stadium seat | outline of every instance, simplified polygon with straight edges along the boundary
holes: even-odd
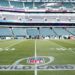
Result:
[[[37,28],[27,28],[27,30],[26,30],[28,35],[32,37],[35,37],[39,35],[39,30],[38,32]]]
[[[23,3],[22,2],[14,1],[10,1],[12,7],[13,6],[15,8],[23,8]]]
[[[75,28],[67,28],[67,30],[72,34],[70,35],[75,35]]]
[[[26,30],[25,28],[13,28],[12,30],[14,34],[14,36],[18,37],[22,37],[27,35]]]
[[[11,29],[7,28],[0,28],[0,36],[12,36],[13,35]]]
[[[32,9],[33,7],[33,3],[31,2],[24,2],[25,9]]]
[[[37,7],[37,9],[45,8],[45,6],[42,6],[45,4],[42,2],[38,3],[40,2],[35,2],[35,7]]]
[[[52,29],[48,28],[40,28],[40,35],[44,37],[49,36],[55,36],[56,35],[53,31]]]
[[[0,6],[5,7],[9,7],[9,2],[6,0],[0,0]]]
[[[73,8],[72,3],[63,3],[63,7],[64,6],[67,8]]]
[[[69,31],[68,33],[64,28],[53,28],[54,30],[57,34],[57,35],[62,36],[70,35]]]

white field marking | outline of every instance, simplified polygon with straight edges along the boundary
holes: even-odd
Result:
[[[67,47],[62,46],[54,42],[53,43],[56,44],[57,46],[60,46],[59,48],[66,48]],[[66,53],[66,51],[61,52],[61,54],[63,54]],[[73,53],[72,51],[69,51]],[[63,53],[63,52],[65,52]]]
[[[51,42],[54,44],[60,47],[57,48],[64,48],[65,50],[66,47],[60,45],[54,42]]]
[[[71,52],[75,54],[75,51],[72,50],[68,50]]]
[[[24,41],[25,40],[21,40],[21,41],[14,43],[6,47],[7,48],[9,48],[16,45],[17,44],[18,44]]]
[[[70,50],[74,50],[75,48],[67,48],[59,47],[61,48],[58,47],[56,48],[50,48],[50,50],[56,50],[61,51]]]
[[[37,64],[35,62],[35,68],[34,75],[37,75]],[[35,60],[37,56],[36,51],[36,39],[35,42]]]
[[[36,50],[36,39],[35,42],[35,59],[37,57]]]
[[[36,56],[39,57],[48,58],[50,60],[46,63],[41,64],[37,64],[37,66],[47,65],[52,62],[54,61],[54,57],[52,56]],[[24,60],[24,61],[29,59],[30,58],[32,57],[26,57],[28,58],[23,58],[18,60],[12,64],[13,66],[17,65],[21,65],[19,63]],[[35,65],[30,65],[33,66]]]
[[[58,48],[60,47],[56,48],[50,48],[50,50],[54,50],[63,51],[67,50],[67,48],[62,48],[64,47]]]
[[[8,51],[10,47],[15,46],[15,45],[20,43],[26,40],[22,40],[20,41],[15,43],[15,42],[12,44],[4,48],[0,48],[0,51],[6,51],[4,50]],[[13,48],[12,50],[14,50]]]
[[[3,48],[0,48],[0,52],[3,51]]]
[[[0,48],[0,51],[14,51],[16,49],[14,48]]]
[[[49,64],[54,61],[54,57],[52,56],[40,56],[38,57],[48,58],[50,60],[46,63],[42,64],[38,64],[38,66],[48,65]]]
[[[70,52],[75,54],[75,51],[71,50],[67,50],[69,51],[70,51]],[[67,48],[65,47],[55,43],[57,45],[61,46],[63,48]],[[64,52],[65,54],[65,51]],[[62,52],[62,54],[63,54],[63,53]]]

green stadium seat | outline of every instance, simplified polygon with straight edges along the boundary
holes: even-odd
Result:
[[[14,1],[10,1],[12,7],[13,6],[15,8],[23,8],[23,2]]]
[[[63,7],[64,6],[67,8],[73,8],[72,3],[63,3]]]
[[[39,3],[40,2],[37,3],[36,1],[35,6],[37,9],[45,8],[46,7],[42,4],[45,4],[41,2]]]
[[[0,6],[5,7],[9,7],[9,2],[6,0],[0,0]]]
[[[24,2],[25,9],[32,9],[33,7],[33,3],[31,2]]]

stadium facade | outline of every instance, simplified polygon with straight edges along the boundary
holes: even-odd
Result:
[[[57,75],[75,75],[75,0],[0,0],[0,75]],[[71,40],[68,40],[69,39]]]
[[[38,38],[44,39],[42,38],[47,39],[74,39],[75,37],[75,1],[73,0],[0,0],[0,33],[1,31],[0,36],[0,38],[3,39],[10,39],[14,38],[16,39],[23,38],[27,38],[27,39],[31,38],[35,39],[34,38],[40,39]]]

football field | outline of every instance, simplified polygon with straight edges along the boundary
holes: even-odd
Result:
[[[38,39],[40,40],[36,39],[37,40],[33,39],[28,40],[24,39],[20,39],[18,40],[0,40],[0,75],[75,75],[75,40],[46,40]]]

